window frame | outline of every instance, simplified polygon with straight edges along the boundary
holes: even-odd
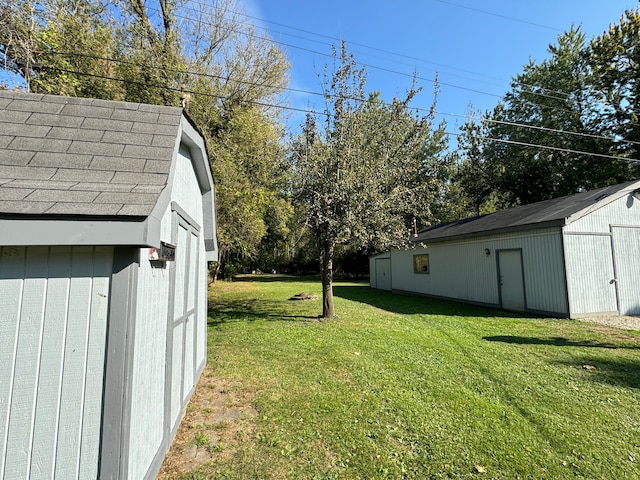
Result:
[[[430,262],[428,253],[421,254],[413,254],[413,270],[414,274],[430,274]],[[426,265],[422,264],[422,269],[419,268],[422,262],[418,259],[426,259]]]

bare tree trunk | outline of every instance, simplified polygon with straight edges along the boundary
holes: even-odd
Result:
[[[331,242],[324,242],[321,248],[321,275],[322,287],[323,305],[322,318],[330,318],[334,317],[334,307],[332,281],[333,275],[333,263],[334,247]]]
[[[222,266],[224,249],[221,245],[219,245],[218,256],[218,260],[209,273],[209,283],[215,284],[217,280]]]

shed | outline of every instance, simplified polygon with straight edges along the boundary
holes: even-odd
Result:
[[[0,92],[0,479],[154,479],[179,425],[183,411],[206,362],[207,261],[217,259],[214,187],[203,138],[180,108],[101,100],[7,92]]]
[[[508,310],[571,318],[601,314],[640,315],[640,182],[635,181],[509,209],[490,214],[437,225],[420,231],[412,239],[414,249],[390,251],[370,258],[371,287],[375,288],[433,296]]]

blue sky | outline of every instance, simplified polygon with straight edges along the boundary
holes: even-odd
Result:
[[[433,79],[438,71],[441,85],[438,103],[439,118],[447,120],[449,131],[457,131],[471,105],[476,110],[492,109],[502,95],[508,91],[510,79],[520,72],[529,59],[539,62],[548,57],[547,46],[572,25],[580,26],[588,39],[601,35],[613,22],[617,24],[625,9],[635,9],[639,2],[628,0],[476,0],[367,0],[326,0],[322,1],[294,0],[241,0],[259,28],[267,29],[270,35],[287,54],[291,64],[290,87],[303,92],[289,92],[290,105],[295,108],[322,108],[322,98],[311,93],[321,91],[318,76],[326,64],[331,64],[331,46],[343,38],[358,62],[367,65],[367,89],[379,91],[386,100],[402,95],[411,84],[411,74],[416,71],[423,90],[412,106],[428,109],[433,99]],[[305,115],[301,113],[294,113],[289,123],[299,126]]]

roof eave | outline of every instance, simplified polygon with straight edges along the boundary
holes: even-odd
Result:
[[[153,238],[153,232],[160,229],[153,217],[109,217],[105,218],[87,217],[64,217],[58,218],[52,217],[12,216],[2,218],[3,227],[0,231],[0,245],[7,246],[79,245],[126,246],[155,246]]]
[[[567,219],[563,218],[564,219],[559,219],[536,223],[532,224],[518,225],[494,229],[447,236],[425,237],[411,237],[410,240],[413,243],[439,243],[451,241],[462,240],[485,237],[489,236],[544,228],[557,227],[564,227],[567,223]]]

